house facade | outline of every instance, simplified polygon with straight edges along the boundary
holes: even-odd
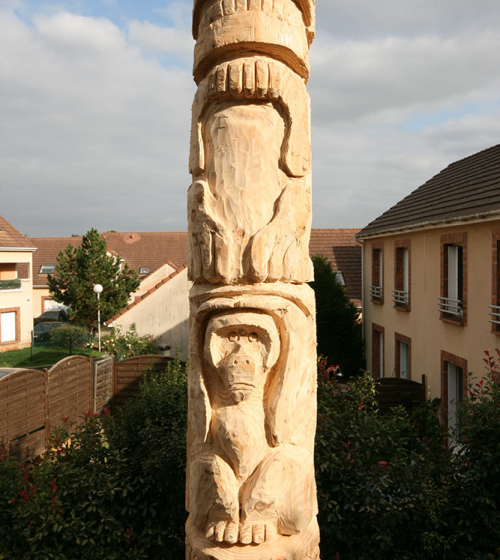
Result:
[[[33,295],[32,272],[32,259],[35,248],[28,240],[5,219],[0,215],[0,352],[24,348],[31,346],[31,334],[33,327],[33,318],[32,305]]]
[[[484,374],[484,351],[500,347],[500,270],[498,256],[500,248],[500,146],[496,146],[452,164],[364,228],[356,237],[363,243],[363,308],[366,367],[380,377],[401,377],[420,381],[422,374],[426,374],[429,398],[439,398],[443,421],[455,423],[457,403],[465,396],[467,372],[481,378]]]

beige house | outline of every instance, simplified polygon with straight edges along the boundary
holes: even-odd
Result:
[[[367,367],[380,377],[401,377],[421,381],[421,374],[426,374],[430,398],[441,398],[441,412],[445,422],[455,423],[456,405],[464,396],[466,373],[471,372],[478,377],[484,376],[484,351],[500,347],[500,273],[498,255],[500,247],[500,144],[452,164],[364,228],[356,237],[363,242],[363,308],[365,347]]]
[[[18,231],[6,220],[0,215],[0,352],[28,347],[31,343],[31,334],[33,327],[33,314],[32,310],[33,296],[32,271],[32,258],[36,248]]]
[[[110,327],[119,327],[124,332],[130,330],[133,324],[140,335],[151,335],[160,346],[167,349],[171,356],[175,356],[177,349],[180,349],[182,359],[187,359],[187,354],[189,338],[189,303],[188,296],[190,284],[187,277],[187,268],[185,265],[152,283],[148,284],[149,288],[145,291],[139,292],[143,286],[134,294],[134,301],[105,323]]]

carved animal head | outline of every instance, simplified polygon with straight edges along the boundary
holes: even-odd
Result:
[[[212,318],[208,323],[205,350],[205,359],[214,366],[224,386],[229,392],[234,402],[238,403],[248,398],[257,386],[261,384],[270,369],[277,361],[280,349],[279,335],[273,319],[267,315],[242,311]]]

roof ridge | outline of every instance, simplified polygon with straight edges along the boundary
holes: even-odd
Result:
[[[128,311],[137,305],[146,298],[150,295],[156,291],[163,285],[167,283],[176,276],[180,274],[184,269],[187,269],[187,265],[182,265],[182,266],[166,277],[161,280],[146,292],[140,296],[136,296],[133,302],[125,307],[116,314],[105,322],[106,326],[107,325],[113,322]]]

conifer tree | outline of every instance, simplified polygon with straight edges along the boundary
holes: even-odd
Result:
[[[318,355],[325,357],[330,365],[339,365],[343,373],[347,375],[358,375],[362,366],[362,331],[356,308],[348,297],[344,286],[337,281],[336,275],[327,259],[319,256],[312,257],[314,268],[314,274],[315,280],[310,285],[314,289],[316,298],[317,340]]]
[[[137,273],[125,264],[120,271],[120,258],[107,253],[106,241],[101,237],[96,229],[92,229],[83,236],[81,247],[76,248],[69,244],[64,251],[59,253],[54,274],[48,276],[48,284],[50,293],[53,299],[71,308],[70,317],[76,323],[86,325],[93,331],[97,321],[98,299],[93,290],[94,285],[100,284],[104,287],[100,297],[99,305],[101,313],[101,322],[109,319],[121,309],[127,305],[129,295],[138,288],[139,282]]]

